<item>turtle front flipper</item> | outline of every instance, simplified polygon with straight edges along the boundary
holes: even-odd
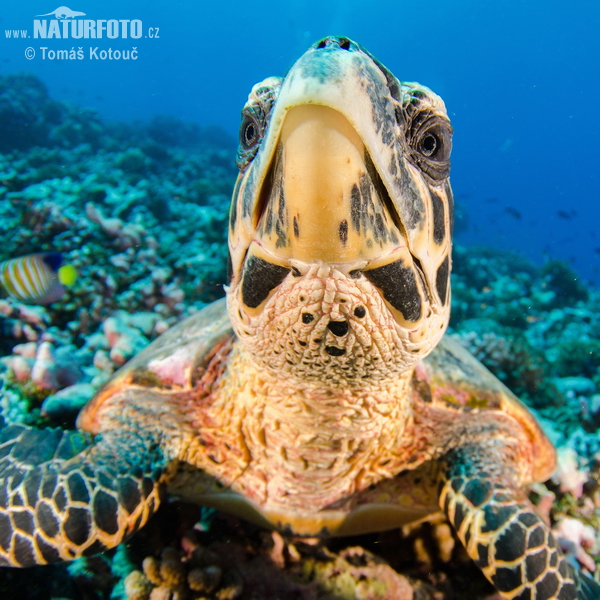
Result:
[[[24,567],[73,559],[94,554],[118,545],[124,538],[143,526],[159,505],[159,480],[166,463],[157,443],[145,433],[122,430],[105,432],[96,438],[79,432],[47,429],[39,430],[13,424],[0,431],[0,566]]]
[[[550,529],[539,516],[523,491],[513,483],[517,473],[510,471],[508,464],[516,464],[508,458],[511,452],[492,440],[483,446],[467,445],[448,453],[443,471],[440,504],[470,556],[504,598],[512,600],[597,600],[600,596],[600,587],[590,578],[582,579],[561,552]]]

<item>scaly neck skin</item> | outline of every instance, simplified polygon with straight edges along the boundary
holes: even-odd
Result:
[[[217,395],[210,411],[215,428],[224,442],[243,446],[245,464],[231,480],[232,487],[262,503],[284,505],[318,510],[397,472],[396,466],[407,460],[402,451],[410,442],[412,427],[412,409],[410,401],[410,380],[412,369],[401,376],[365,384],[363,388],[350,390],[312,382],[302,385],[257,366],[248,351],[238,344],[229,359],[227,382]]]

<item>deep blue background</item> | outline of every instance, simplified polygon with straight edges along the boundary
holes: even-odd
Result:
[[[34,15],[51,12],[61,4],[60,0],[4,3],[0,11],[0,73],[33,72],[45,81],[53,97],[95,108],[107,119],[134,120],[165,113],[202,124],[218,124],[236,136],[240,109],[252,85],[268,75],[282,74],[312,42],[328,34],[344,34],[362,43],[402,80],[417,80],[444,97],[455,129],[452,181],[458,201],[468,216],[469,229],[458,236],[462,242],[488,244],[524,252],[539,264],[548,257],[568,259],[584,279],[600,281],[600,212],[598,187],[600,175],[600,1],[533,0],[459,0],[402,1],[310,0],[243,2],[228,0],[182,2],[65,0],[66,5],[92,19],[142,19],[145,28],[159,27],[159,39],[121,40],[6,40],[4,29],[32,29]],[[138,48],[140,58],[136,62],[42,61],[38,50],[43,44],[52,49],[69,49],[79,41],[87,54],[90,45],[106,49]],[[23,54],[30,44],[39,54],[29,62]]]

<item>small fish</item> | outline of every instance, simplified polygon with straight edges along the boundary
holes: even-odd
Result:
[[[11,297],[21,301],[37,304],[48,304],[58,301],[65,293],[65,285],[70,286],[75,282],[77,275],[75,268],[71,265],[62,265],[62,254],[54,252],[47,252],[28,255],[0,262],[0,283]]]
[[[577,212],[573,210],[570,213],[564,210],[559,210],[558,212],[557,210],[557,215],[561,218],[566,220],[570,220],[573,217],[577,215]]]
[[[539,322],[543,320],[543,317],[533,315],[529,315],[527,316],[526,317],[526,321],[529,323],[535,323]]]
[[[519,220],[521,220],[522,216],[522,214],[516,209],[512,207],[508,206],[504,208],[504,211],[513,217]]]

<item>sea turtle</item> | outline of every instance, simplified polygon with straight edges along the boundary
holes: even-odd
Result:
[[[594,582],[584,582],[561,553],[550,530],[531,505],[521,487],[548,478],[555,468],[555,451],[529,410],[455,341],[444,336],[451,310],[449,285],[453,199],[448,177],[452,130],[442,100],[425,86],[400,82],[365,49],[345,37],[327,37],[310,48],[283,78],[271,77],[254,86],[243,110],[237,161],[240,172],[234,191],[229,224],[230,278],[225,300],[217,301],[171,329],[116,374],[80,414],[78,425],[86,433],[7,426],[0,437],[0,562],[19,567],[70,559],[112,548],[145,524],[161,502],[162,493],[227,511],[252,521],[300,536],[344,535],[393,528],[443,509],[473,561],[506,599],[592,598]]]

